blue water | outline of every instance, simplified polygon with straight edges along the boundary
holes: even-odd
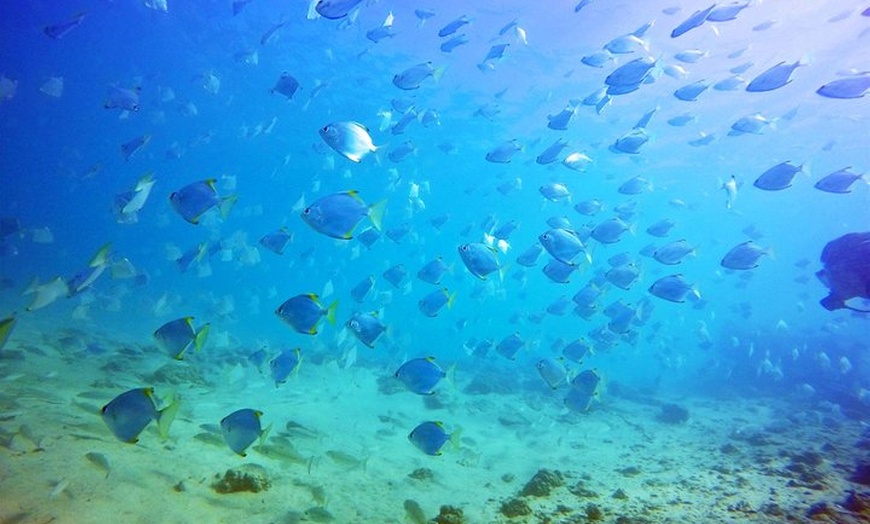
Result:
[[[706,3],[593,1],[575,13],[573,2],[364,2],[343,20],[306,19],[307,3],[253,0],[235,17],[229,1],[170,2],[165,13],[135,1],[19,2],[6,6],[0,24],[0,75],[16,84],[0,103],[0,216],[17,218],[22,230],[4,240],[0,314],[18,319],[7,348],[25,344],[16,334],[39,328],[49,340],[67,326],[88,333],[154,346],[152,333],[167,321],[189,315],[211,326],[208,342],[189,362],[206,370],[241,361],[263,346],[271,358],[285,348],[300,347],[306,360],[300,374],[336,360],[389,376],[405,359],[430,355],[455,370],[460,385],[486,368],[506,390],[548,392],[534,365],[543,358],[559,358],[563,345],[582,336],[595,350],[582,364],[568,363],[569,377],[593,367],[606,381],[662,395],[800,395],[841,404],[852,417],[868,417],[870,380],[866,314],[824,310],[818,303],[829,291],[815,276],[824,244],[844,234],[870,230],[870,198],[866,181],[857,180],[848,194],[830,194],[812,187],[824,175],[850,165],[857,174],[870,169],[868,98],[832,99],[815,94],[823,84],[868,70],[868,17],[855,2],[753,2],[732,21],[704,24],[674,39],[670,31]],[[373,246],[325,237],[301,221],[300,209],[323,196],[356,189],[367,204],[387,200],[383,229],[409,228],[399,243],[383,236]],[[550,258],[545,251],[532,268],[514,262],[548,228],[547,218],[564,217],[580,233],[616,215],[620,206],[633,206],[622,218],[632,227],[613,245],[584,237],[587,252],[566,285],[552,282],[541,271]],[[105,243],[111,243],[111,266],[127,258],[140,277],[113,280],[110,268],[84,292],[28,312],[33,296],[22,292],[34,281],[73,277]],[[607,258],[626,251],[640,268],[640,278],[627,291],[607,284],[590,317],[546,314],[547,307],[610,270]],[[581,103],[566,131],[548,129],[548,118],[599,89],[614,69],[642,55],[657,60],[648,80],[631,93],[616,95],[601,112]],[[674,98],[673,91],[698,79],[718,83],[740,64],[751,63],[741,77],[748,81],[780,62],[800,61],[788,84],[768,92],[706,90],[691,102]],[[239,197],[226,219],[212,210],[198,226],[186,222],[170,207],[169,194],[189,184],[214,177],[219,195]],[[336,325],[323,322],[316,336],[296,334],[273,313],[286,298],[303,293],[321,294],[324,304],[339,300]],[[519,225],[497,254],[502,270],[481,281],[466,269],[456,250],[463,243],[484,241],[494,228],[513,219]],[[322,126],[335,121],[357,121],[368,127],[377,150],[356,164],[335,153],[317,134]],[[452,267],[441,284],[457,298],[434,319],[420,313],[417,302],[436,288],[416,278],[418,268],[439,255]],[[112,201],[150,170],[157,181],[135,224],[118,224]],[[357,311],[377,311],[388,330],[369,350],[342,326]],[[599,69],[582,64],[580,58],[652,21],[640,42]],[[657,278],[680,273],[702,298],[673,304],[647,292]],[[768,251],[754,269],[733,272],[719,263],[730,248],[751,238]],[[803,166],[790,188],[762,191],[752,184],[767,169],[785,160]],[[559,159],[576,150],[593,159],[584,172],[534,159],[558,138],[569,142]],[[681,238],[697,250],[677,266],[665,266],[639,252]],[[438,124],[411,123],[401,136],[389,130],[403,116],[391,101],[408,98],[418,112],[437,111]],[[613,144],[651,110],[647,141],[636,155],[613,150]],[[484,339],[497,343],[516,331],[526,343],[514,360],[472,351]],[[609,331],[604,309],[617,300],[639,309],[626,334]],[[392,76],[426,61],[440,71],[412,91],[401,91]],[[445,54],[437,31],[462,14],[472,21],[460,29],[469,42]],[[104,109],[110,86],[140,89],[140,110]],[[204,241],[221,248],[183,273],[173,259]],[[264,249],[257,240],[284,225],[295,236],[282,256]],[[758,113],[773,123],[760,133],[728,136],[733,122]],[[509,139],[523,146],[507,164],[487,162],[486,154]],[[302,87],[291,100],[270,91],[283,71],[295,76]],[[350,289],[369,274],[377,276],[376,286],[361,305],[350,299]],[[51,39],[42,29],[70,19],[80,11],[87,15],[61,39]],[[374,43],[365,36],[393,12],[395,36]],[[571,200],[546,201],[538,187],[553,182],[568,186]],[[408,271],[405,285],[396,290],[380,274],[400,262]],[[642,194],[622,195],[617,188],[636,175],[649,182]],[[120,145],[147,133],[151,141],[126,161]],[[665,217],[677,223],[666,238],[652,237],[645,229]],[[582,216],[572,205],[594,197],[604,204],[598,215]],[[39,90],[50,77],[63,77],[63,96],[53,97]],[[417,151],[399,163],[387,154],[409,139]],[[491,46],[509,43],[503,57],[479,68]],[[673,55],[689,48],[705,52],[695,63],[679,62]],[[604,386],[591,410],[607,414],[608,396]],[[739,186],[732,206],[722,185],[733,176]],[[561,409],[566,388],[548,395],[553,409]],[[686,126],[669,125],[667,120],[687,113],[695,118]],[[413,12],[424,7],[436,14],[423,22]],[[450,218],[439,230],[430,221],[445,214]],[[260,38],[278,23],[285,23],[263,44]],[[689,144],[703,135],[714,137],[706,146]],[[235,55],[256,51],[256,65]],[[481,108],[498,108],[490,119],[479,115]],[[139,377],[111,377],[124,385]],[[372,226],[366,217],[354,234]]]

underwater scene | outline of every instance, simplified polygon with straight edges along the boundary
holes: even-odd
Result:
[[[36,0],[2,5],[0,36],[0,523],[217,523],[580,524],[870,522],[870,3],[847,0],[508,0],[468,2],[453,0]]]

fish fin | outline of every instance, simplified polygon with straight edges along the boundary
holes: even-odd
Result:
[[[463,429],[461,426],[456,426],[454,431],[450,436],[450,442],[453,448],[457,450],[461,448],[461,437]]]
[[[433,70],[432,76],[435,81],[438,82],[442,78],[447,66],[439,66]]]
[[[205,344],[209,331],[210,327],[210,323],[205,323],[196,333],[194,340],[194,347],[196,352],[199,352]]]
[[[335,325],[336,321],[336,315],[338,303],[338,300],[335,300],[327,307],[325,317],[326,315],[327,320],[330,324]]]
[[[453,292],[455,293],[450,294],[447,301],[446,305],[450,310],[452,307],[454,302],[457,295],[457,292]]]
[[[262,430],[259,436],[258,442],[260,446],[263,446],[268,436],[272,429],[274,423],[270,423],[267,427]]]
[[[226,197],[221,198],[218,208],[222,218],[226,219],[228,216],[232,208],[238,199],[238,195],[231,195]]]
[[[369,208],[368,215],[370,219],[376,230],[381,231],[382,229],[383,218],[387,202],[386,200],[383,200],[371,205]]]
[[[170,427],[175,418],[178,411],[181,405],[181,398],[173,394],[173,398],[171,403],[159,412],[158,420],[157,421],[159,433],[162,439],[167,440]]]
[[[109,256],[111,247],[111,243],[105,243],[96,253],[89,263],[89,267],[98,267],[103,266],[107,264],[109,260]]]

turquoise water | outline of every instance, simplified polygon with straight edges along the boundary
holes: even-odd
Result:
[[[862,450],[850,451],[870,411],[866,312],[821,307],[830,290],[815,276],[828,241],[870,228],[867,180],[858,177],[843,194],[818,189],[820,179],[848,166],[857,176],[868,170],[867,12],[856,2],[741,2],[726,5],[682,34],[673,31],[707,5],[688,2],[361,2],[340,19],[322,18],[304,2],[249,1],[217,2],[138,2],[22,3],[6,7],[0,25],[0,216],[3,220],[0,314],[15,321],[3,352],[4,469],[17,472],[18,506],[4,505],[4,519],[53,515],[67,522],[98,521],[105,515],[81,513],[81,494],[41,504],[64,478],[73,493],[100,476],[84,452],[106,455],[128,482],[155,463],[167,468],[164,490],[185,479],[218,500],[202,478],[255,461],[286,490],[310,484],[333,495],[296,501],[299,517],[287,508],[259,514],[264,520],[390,521],[407,519],[404,499],[422,500],[428,517],[442,504],[456,503],[473,523],[508,519],[501,505],[539,468],[562,469],[573,484],[588,464],[569,450],[591,449],[607,472],[623,466],[605,441],[634,445],[626,420],[641,420],[664,433],[679,431],[687,450],[702,444],[711,427],[766,426],[769,409],[783,416],[829,412],[839,426],[819,422],[840,453],[823,497],[839,502]],[[160,409],[178,397],[180,409],[165,442],[151,424],[135,446],[118,442],[100,418],[99,408],[128,389],[153,386]],[[240,460],[222,441],[219,420],[241,407],[262,410],[263,444],[299,451],[292,475],[263,448]],[[308,207],[352,189],[366,206],[382,207],[336,240],[301,218]],[[73,454],[91,481],[45,468],[32,501],[26,496],[32,451],[22,424],[55,443],[54,465]],[[561,228],[580,248],[564,258],[574,266],[563,284],[544,273],[553,256],[545,249],[531,266],[516,260],[551,228]],[[315,293],[323,309],[337,301],[333,317],[319,319],[316,334],[299,333],[275,314],[285,299]],[[417,396],[393,376],[403,362],[432,356],[445,375],[432,396]],[[208,332],[187,348],[162,346],[153,334],[167,322],[189,316]],[[166,519],[232,519],[254,502],[236,498],[229,507],[178,503]],[[331,146],[318,132],[327,125],[364,125],[376,150]],[[438,420],[455,439],[430,458],[407,437],[419,423]],[[169,198],[194,183],[211,199],[197,224],[186,221]],[[355,314],[374,312],[386,330],[368,347],[346,327]],[[420,466],[434,470],[437,482],[384,491],[363,481],[396,482]],[[301,364],[277,387],[268,363],[283,351],[300,348]],[[485,279],[465,264],[459,247],[471,243],[496,261]],[[726,268],[722,260],[733,247],[750,240],[757,259],[744,269]],[[759,189],[761,174],[785,161],[799,168],[793,178]],[[687,406],[692,416],[675,429],[657,416],[666,402]],[[656,261],[656,249],[683,239],[689,253],[675,265]],[[817,449],[819,440],[809,432],[776,437],[786,449]],[[437,285],[418,278],[417,271],[439,256],[448,268]],[[421,312],[419,302],[440,288],[448,301],[433,318]],[[666,301],[654,284],[676,274],[688,288]],[[850,77],[864,90],[822,97],[821,87]],[[143,496],[120,481],[106,512]],[[281,254],[267,247],[260,238],[280,230],[291,236]],[[150,192],[135,214],[126,204],[142,180]],[[579,339],[590,351],[581,359],[566,358],[562,350]],[[597,227],[617,218],[624,231],[609,240]],[[375,284],[361,302],[350,291],[371,275]],[[798,497],[788,511],[802,515],[817,498]],[[868,310],[866,287],[847,303],[856,310]],[[394,286],[383,274],[400,264],[408,274]],[[760,91],[745,86],[782,62]],[[540,157],[557,140],[565,144],[550,164]],[[437,33],[463,15],[468,22],[446,37]],[[287,421],[296,421],[318,436],[307,442]],[[514,334],[522,341],[515,352],[496,348]],[[686,516],[673,507],[648,518],[662,520]],[[591,283],[598,296],[586,303],[575,295]],[[602,380],[586,392],[578,383],[591,372]],[[71,278],[92,270],[96,279],[79,288]],[[660,237],[647,230],[664,219],[674,224]],[[278,88],[282,73],[295,78],[298,90]],[[348,488],[373,495],[366,504],[346,495]],[[575,207],[593,200],[598,212],[583,215]],[[715,404],[734,417],[716,423]],[[148,520],[132,501],[130,519]],[[556,116],[566,109],[572,117],[563,127]],[[689,460],[683,472],[707,467]],[[699,81],[699,94],[680,89]],[[360,240],[381,230],[370,246]]]

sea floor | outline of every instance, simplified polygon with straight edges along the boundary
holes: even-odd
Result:
[[[199,369],[195,355],[190,362],[167,361],[146,347],[102,339],[100,347],[119,348],[106,353],[79,347],[69,333],[31,335],[17,333],[0,354],[0,523],[40,523],[242,523],[334,522],[339,523],[417,523],[422,522],[515,523],[868,522],[858,502],[842,505],[851,492],[870,489],[850,482],[867,428],[839,413],[835,405],[798,399],[694,396],[659,398],[626,390],[604,393],[592,412],[572,413],[560,403],[561,394],[519,383],[513,392],[470,393],[468,385],[485,379],[459,366],[455,380],[430,397],[420,397],[396,387],[389,370],[360,365],[343,369],[337,360],[306,361],[297,375],[278,388],[250,364]],[[127,388],[153,386],[159,396],[177,391],[184,403],[166,441],[161,439],[153,423],[134,445],[115,440],[99,416],[100,407]],[[214,428],[225,415],[244,406],[259,409],[272,428],[264,444],[243,458],[230,451]],[[426,456],[407,440],[408,431],[424,420],[442,420],[449,432],[461,428],[460,447],[447,446],[441,456]],[[260,490],[218,493],[221,478],[225,488]],[[663,405],[672,403],[682,408],[666,412]]]

